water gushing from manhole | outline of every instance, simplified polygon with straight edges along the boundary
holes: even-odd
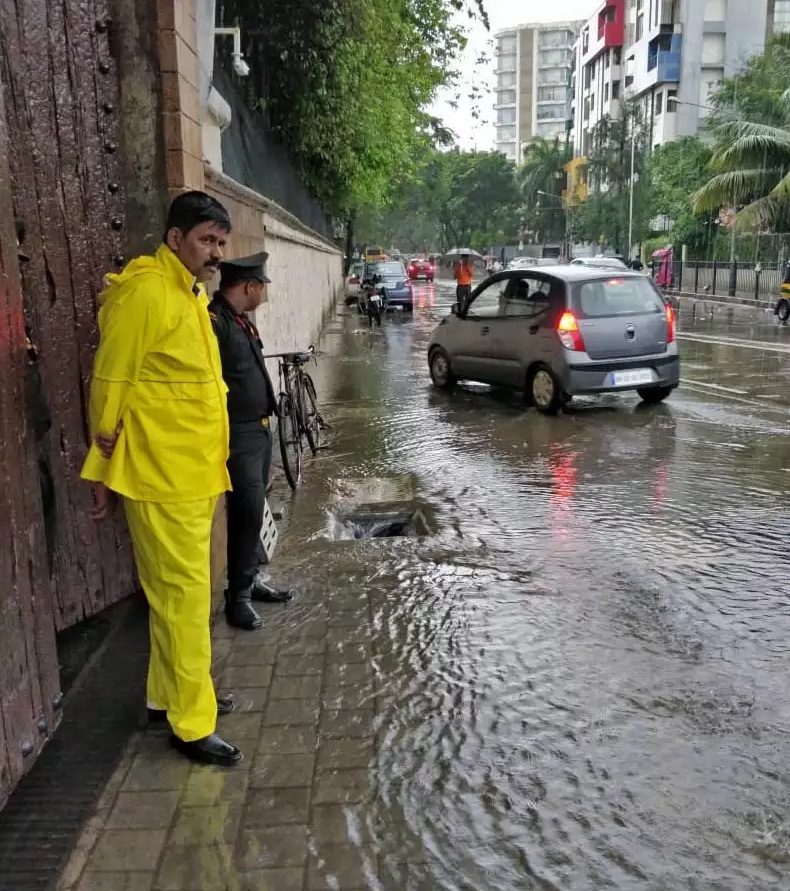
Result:
[[[330,514],[330,537],[336,540],[362,540],[393,537],[420,537],[429,534],[430,530],[424,516],[419,510],[389,509],[377,509],[371,505],[361,509],[347,512]]]

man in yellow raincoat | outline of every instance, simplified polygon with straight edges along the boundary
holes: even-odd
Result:
[[[211,676],[210,613],[210,536],[217,498],[231,487],[226,466],[230,438],[220,355],[207,310],[207,296],[196,280],[219,264],[231,226],[229,214],[217,200],[201,192],[188,192],[175,199],[170,207],[164,241],[155,255],[132,260],[119,275],[107,275],[108,285],[100,299],[100,342],[94,364],[90,396],[91,447],[81,474],[95,485],[95,519],[108,516],[113,492],[122,497],[140,579],[150,606],[151,649],[147,689],[150,714],[165,714],[173,731],[172,744],[180,753],[196,761],[230,766],[243,758],[240,750],[215,734],[218,705]]]

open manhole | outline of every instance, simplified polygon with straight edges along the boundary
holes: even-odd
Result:
[[[392,507],[384,506],[367,505],[356,509],[336,512],[331,515],[330,532],[332,538],[336,540],[364,540],[397,537],[422,537],[430,534],[431,530],[424,514],[420,509],[407,508],[401,505]]]

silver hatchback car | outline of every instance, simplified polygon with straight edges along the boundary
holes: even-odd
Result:
[[[429,372],[435,387],[450,388],[461,378],[524,390],[529,400],[543,413],[554,414],[575,395],[636,390],[643,401],[655,404],[663,400],[679,385],[680,371],[673,307],[667,306],[652,280],[636,272],[565,265],[507,271],[493,275],[476,288],[465,306],[456,306],[433,332],[428,349]]]

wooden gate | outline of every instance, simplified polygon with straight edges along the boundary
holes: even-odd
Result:
[[[0,538],[0,803],[42,745],[57,718],[59,695],[55,633],[131,593],[134,585],[130,549],[120,521],[98,526],[86,516],[91,502],[89,487],[78,479],[88,437],[86,414],[87,387],[96,339],[96,300],[105,273],[121,265],[125,221],[118,167],[118,77],[112,50],[112,26],[103,0],[0,0],[0,87],[6,101],[0,107],[0,403]],[[36,394],[25,388],[26,364],[25,322],[38,352],[41,392],[52,420],[49,431],[34,423]],[[24,237],[19,261],[13,220],[18,220]]]

